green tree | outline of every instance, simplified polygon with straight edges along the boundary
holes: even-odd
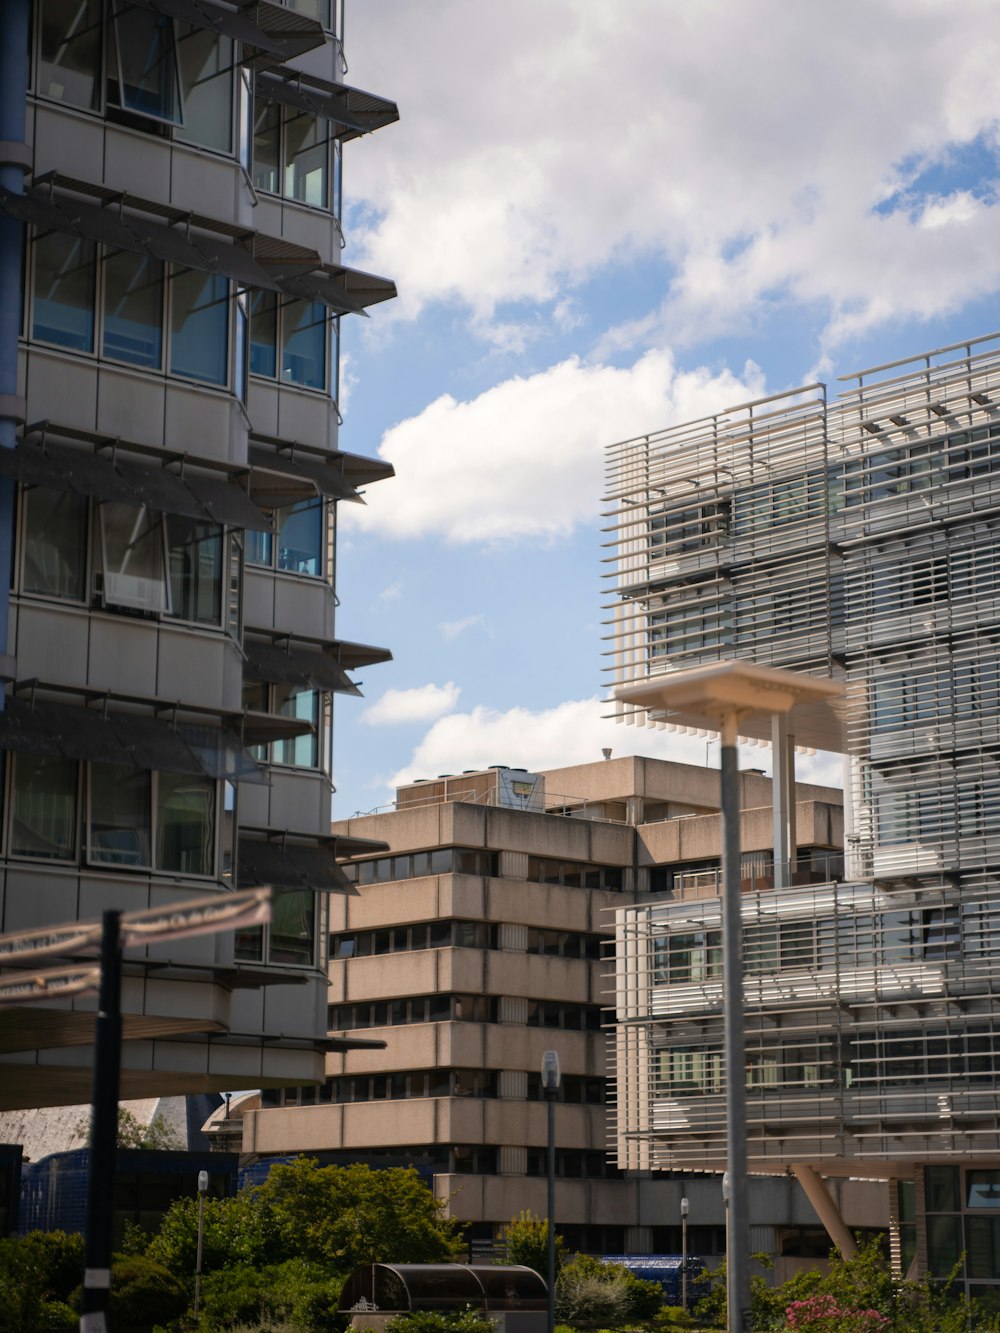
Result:
[[[247,1189],[228,1199],[206,1199],[204,1209],[203,1254],[203,1272],[207,1274],[217,1270],[245,1265],[260,1268],[287,1256],[278,1251],[282,1241],[274,1213],[255,1189]],[[199,1200],[185,1197],[173,1201],[162,1219],[158,1232],[147,1245],[146,1255],[192,1286],[197,1252]]]
[[[325,1282],[346,1276],[355,1266],[371,1262],[431,1262],[453,1259],[461,1244],[459,1225],[445,1217],[443,1207],[413,1169],[374,1170],[366,1166],[322,1167],[313,1159],[301,1158],[290,1164],[275,1165],[262,1185],[245,1189],[231,1199],[207,1199],[204,1211],[203,1271],[205,1299],[232,1314],[238,1307],[259,1310],[264,1299],[274,1300],[275,1283],[259,1284],[250,1275],[298,1260],[312,1266]],[[150,1259],[165,1266],[192,1291],[197,1248],[198,1200],[187,1198],[174,1201],[145,1252]],[[326,1300],[329,1293],[317,1292],[317,1300]]]
[[[119,1104],[117,1115],[117,1147],[126,1149],[175,1150],[184,1147],[178,1137],[159,1114],[152,1119],[148,1125],[144,1124],[127,1108]],[[91,1124],[89,1118],[85,1117],[74,1123],[74,1134],[90,1143]]]
[[[282,1258],[299,1256],[328,1264],[333,1271],[348,1272],[358,1265],[375,1262],[431,1262],[452,1260],[463,1248],[459,1223],[446,1217],[444,1208],[413,1168],[373,1169],[360,1163],[345,1167],[320,1166],[313,1158],[299,1158],[294,1163],[273,1166],[256,1199],[273,1212]]]
[[[505,1251],[505,1259],[496,1261],[530,1267],[546,1281],[548,1268],[548,1221],[534,1214],[529,1210],[524,1210],[510,1221],[503,1229],[502,1238]],[[556,1232],[554,1241],[556,1274],[558,1274],[565,1259],[565,1243],[563,1237]]]

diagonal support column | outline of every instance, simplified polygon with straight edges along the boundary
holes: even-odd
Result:
[[[793,1165],[792,1169],[811,1205],[844,1259],[853,1258],[857,1253],[857,1245],[841,1215],[838,1207],[822,1179],[811,1165],[802,1163]]]

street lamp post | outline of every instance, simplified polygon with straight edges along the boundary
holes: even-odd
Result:
[[[687,1243],[687,1233],[689,1202],[686,1197],[682,1197],[680,1201],[681,1233],[681,1255],[682,1259],[681,1280],[681,1300],[682,1308],[686,1311],[688,1307]]]
[[[200,1305],[203,1256],[204,1212],[209,1181],[208,1170],[201,1170],[198,1174],[197,1190],[199,1199],[194,1300],[194,1316],[197,1321]]]
[[[555,1319],[555,1143],[554,1110],[561,1079],[558,1052],[549,1049],[543,1055],[541,1070],[541,1082],[547,1105],[547,1321],[546,1325],[547,1333],[554,1333]]]
[[[840,723],[830,705],[843,694],[843,687],[836,682],[745,662],[724,662],[673,672],[649,680],[616,687],[616,699],[652,711],[659,720],[703,727],[707,721],[720,732],[720,760],[722,833],[721,882],[726,1149],[728,1185],[727,1224],[727,1333],[749,1333],[750,1304],[748,1175],[740,855],[738,728],[747,717],[784,718],[798,705],[807,726],[839,739],[822,747],[842,750]],[[784,805],[795,800],[786,755],[774,754],[774,800]]]

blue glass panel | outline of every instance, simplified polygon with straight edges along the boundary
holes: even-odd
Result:
[[[292,301],[282,308],[282,379],[287,382],[315,389],[326,388],[325,361],[327,313],[324,305],[318,302]]]
[[[171,275],[171,370],[174,374],[214,384],[225,385],[228,378],[229,285],[225,277],[183,269]]]

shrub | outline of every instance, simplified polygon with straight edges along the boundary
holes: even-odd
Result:
[[[637,1277],[624,1265],[609,1264],[591,1256],[578,1254],[564,1265],[556,1281],[556,1309],[558,1317],[570,1323],[598,1327],[652,1319],[661,1308],[663,1303],[662,1291],[657,1283],[645,1281]]]
[[[495,1322],[470,1306],[464,1311],[447,1313],[424,1311],[402,1314],[387,1322],[386,1333],[494,1333]]]
[[[46,1307],[67,1305],[73,1291],[80,1283],[83,1265],[83,1240],[79,1235],[55,1231],[51,1232],[33,1232],[22,1238],[10,1238],[0,1241],[0,1333],[35,1333],[46,1326]],[[56,1328],[63,1317],[60,1308],[53,1310]]]
[[[219,1270],[203,1278],[200,1317],[204,1329],[232,1329],[242,1325],[271,1328],[281,1324],[318,1333],[339,1329],[346,1322],[336,1309],[344,1278],[330,1274],[328,1267],[299,1258],[263,1268],[241,1265]]]
[[[188,1302],[186,1287],[163,1266],[142,1255],[117,1255],[112,1266],[112,1281],[109,1305],[109,1321],[112,1328],[125,1327],[151,1327],[157,1320],[178,1318],[185,1312]]]

